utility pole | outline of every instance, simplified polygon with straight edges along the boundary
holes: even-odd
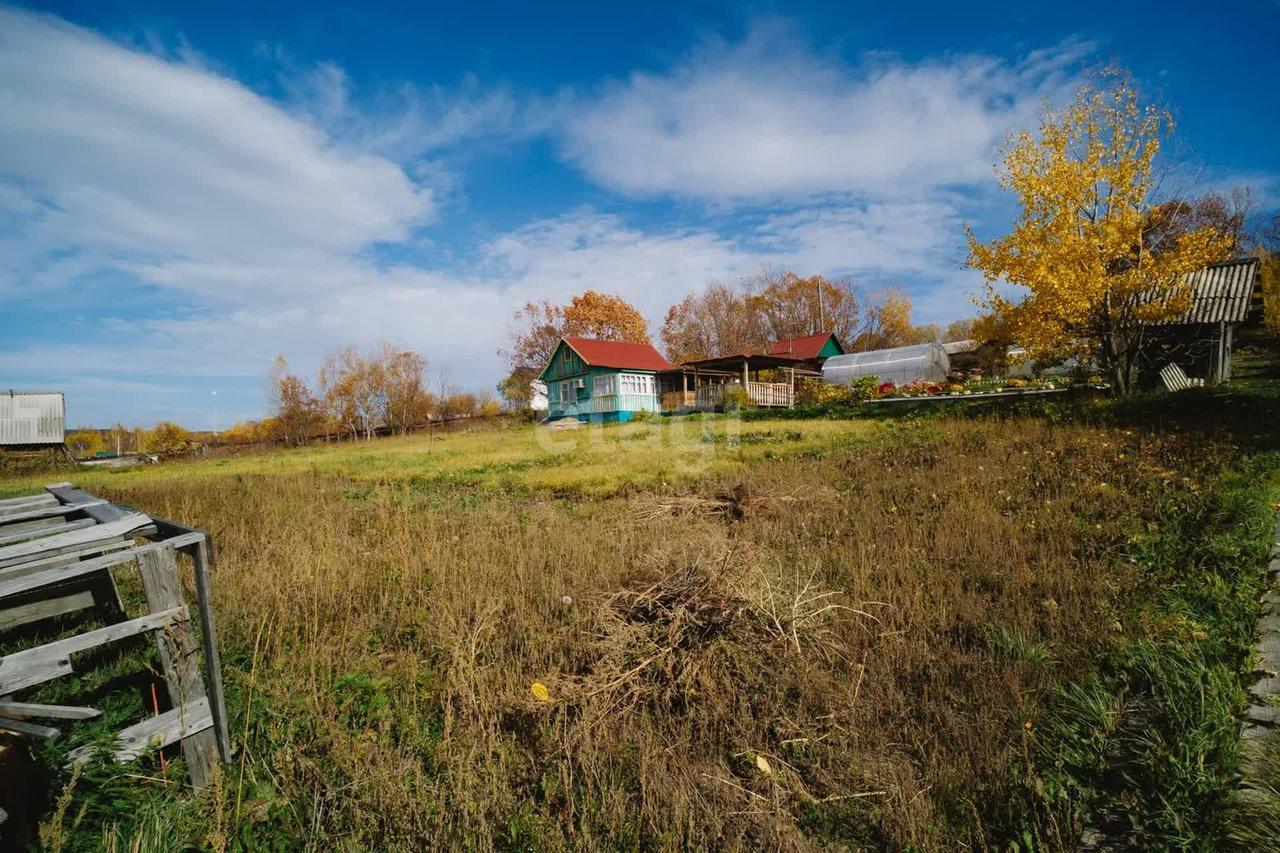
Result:
[[[819,327],[816,331],[821,333],[826,331],[825,317],[823,299],[822,286],[823,280],[821,276],[815,276],[817,292],[819,313]]]

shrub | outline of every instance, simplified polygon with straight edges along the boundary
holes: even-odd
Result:
[[[753,408],[755,404],[746,389],[740,386],[730,386],[725,388],[723,395],[723,406],[726,411],[735,411],[745,409]]]

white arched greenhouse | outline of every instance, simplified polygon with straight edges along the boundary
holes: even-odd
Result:
[[[889,382],[900,385],[916,381],[940,382],[946,379],[950,366],[949,356],[942,344],[935,342],[872,351],[851,353],[830,357],[822,365],[823,380],[828,384],[848,385],[858,378],[875,375],[881,382]]]

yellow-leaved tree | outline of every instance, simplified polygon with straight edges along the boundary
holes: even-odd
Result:
[[[970,266],[982,271],[988,283],[984,306],[1002,317],[1014,339],[1036,358],[1074,355],[1094,358],[1122,394],[1131,392],[1151,324],[1180,316],[1191,305],[1185,275],[1228,256],[1232,239],[1213,226],[1183,229],[1173,241],[1150,239],[1159,218],[1153,197],[1155,157],[1173,125],[1168,111],[1141,104],[1134,85],[1117,73],[1109,71],[1100,87],[1083,86],[1068,107],[1045,115],[1038,134],[1025,132],[1015,135],[1006,151],[1000,185],[1016,194],[1022,208],[1010,233],[986,244],[969,231]]]

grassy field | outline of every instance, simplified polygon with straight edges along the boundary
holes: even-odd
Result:
[[[215,788],[195,798],[182,791],[180,756],[51,776],[47,848],[504,849],[1067,849],[1086,827],[1139,847],[1221,848],[1233,830],[1236,726],[1276,490],[1276,397],[1265,380],[1245,389],[1123,406],[1070,404],[1009,414],[919,416],[895,419],[691,419],[561,432],[514,426],[75,475],[90,490],[159,515],[211,529],[218,544],[217,608],[237,756]],[[142,700],[118,674],[147,660],[140,644],[77,684],[120,715],[139,712]],[[5,481],[5,493],[23,493],[47,477]],[[67,698],[68,685],[54,682],[38,698]]]
[[[404,483],[417,490],[460,485],[510,491],[560,491],[601,495],[632,487],[658,485],[709,476],[739,473],[763,459],[826,453],[858,447],[893,429],[870,421],[757,419],[747,422],[717,415],[560,430],[534,429],[526,424],[486,425],[438,435],[423,433],[368,442],[321,444],[305,448],[256,453],[141,468],[74,472],[76,481],[88,488],[120,488],[167,483],[221,482],[242,477],[285,477],[302,474],[376,484]],[[0,494],[16,494],[42,487],[48,476],[13,477],[0,485]]]

